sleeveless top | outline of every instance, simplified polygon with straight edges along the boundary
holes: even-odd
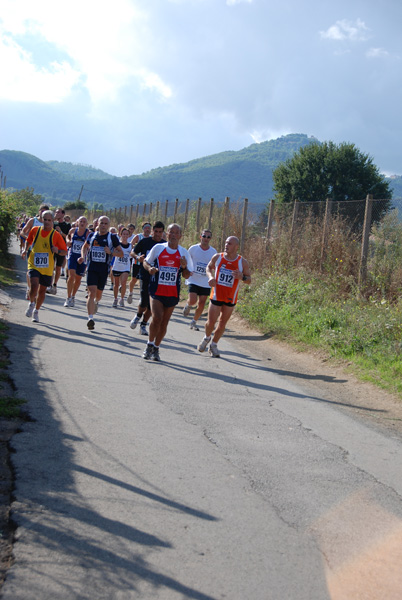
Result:
[[[216,286],[212,288],[210,298],[217,301],[236,304],[238,295],[240,280],[234,278],[233,271],[238,269],[238,270],[242,271],[242,258],[239,254],[235,260],[229,260],[224,258],[224,253],[221,252],[215,264],[215,274]]]
[[[51,250],[51,243],[53,239],[54,230],[49,231],[45,237],[42,237],[43,228],[39,226],[39,230],[36,233],[28,260],[28,270],[36,270],[43,275],[52,275],[54,267],[54,256]]]
[[[68,253],[67,257],[70,258],[72,254],[79,256],[77,257],[81,256],[81,250],[86,240],[89,229],[86,229],[83,235],[78,235],[78,228],[76,228],[74,233],[71,239],[72,243],[71,245],[68,249]]]

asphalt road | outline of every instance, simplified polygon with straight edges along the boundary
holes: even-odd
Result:
[[[112,309],[112,292],[106,291],[98,312],[95,332],[87,332],[84,293],[79,292],[75,308],[64,308],[65,280],[61,281],[58,296],[47,296],[39,325],[25,317],[24,285],[25,265],[18,261],[21,284],[11,291],[13,301],[9,312],[11,372],[20,396],[27,398],[31,419],[12,440],[16,484],[13,517],[17,525],[14,566],[10,569],[2,593],[2,600],[108,599],[286,600],[400,600],[402,596],[402,449],[400,439],[370,427],[327,400],[324,392],[313,395],[304,377],[292,378],[230,335],[220,343],[222,359],[214,359],[195,350],[203,332],[191,331],[179,308],[173,315],[161,353],[162,363],[145,362],[141,356],[146,339],[129,328],[139,294],[131,307]]]

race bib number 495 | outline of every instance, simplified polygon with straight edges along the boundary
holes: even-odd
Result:
[[[172,286],[176,285],[178,269],[174,267],[161,266],[159,272],[159,284],[167,285]]]

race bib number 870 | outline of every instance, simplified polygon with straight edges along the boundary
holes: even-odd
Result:
[[[34,258],[34,266],[37,268],[48,268],[49,266],[49,257],[48,253],[35,253]]]

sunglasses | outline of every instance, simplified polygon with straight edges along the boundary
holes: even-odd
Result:
[[[202,238],[212,239],[211,238],[211,236],[205,235],[203,233]]]

